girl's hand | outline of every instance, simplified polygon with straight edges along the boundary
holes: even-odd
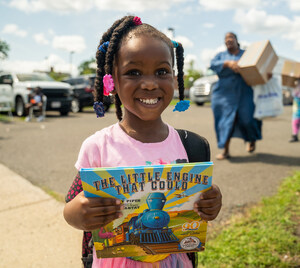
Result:
[[[65,219],[69,224],[78,229],[86,231],[90,231],[104,226],[116,219],[122,216],[122,212],[120,212],[124,207],[119,199],[109,198],[103,198],[99,197],[88,198],[84,196],[84,192],[82,190],[74,199],[67,203],[64,209],[64,215]]]
[[[215,219],[219,213],[220,210],[222,205],[222,196],[220,190],[217,185],[213,184],[209,190],[200,194],[199,200],[197,200],[194,204],[194,210],[203,220],[210,221]]]

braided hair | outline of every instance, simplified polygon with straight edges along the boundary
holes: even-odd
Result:
[[[172,64],[174,67],[174,46],[171,40],[167,36],[150,25],[144,23],[139,25],[136,25],[134,16],[124,16],[124,17],[116,21],[103,35],[100,41],[96,55],[97,69],[95,83],[95,102],[103,102],[103,78],[105,74],[112,74],[114,62],[118,52],[123,42],[126,42],[127,38],[134,36],[148,35],[161,40],[167,44],[170,49],[172,60]],[[180,101],[184,99],[184,74],[183,69],[184,61],[183,48],[181,44],[177,42],[176,51],[177,77]],[[116,114],[119,121],[121,121],[123,115],[121,107],[122,104],[118,94],[115,94],[115,100]],[[106,41],[110,42],[105,49],[101,49]]]

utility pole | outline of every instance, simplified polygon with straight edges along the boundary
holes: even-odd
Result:
[[[168,28],[169,37],[172,41],[173,40],[175,36],[175,29],[171,27]]]
[[[74,51],[70,51],[70,75],[72,78],[72,57],[75,52]]]

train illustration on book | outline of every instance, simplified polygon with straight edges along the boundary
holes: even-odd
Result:
[[[174,234],[172,230],[168,226],[170,221],[170,217],[168,213],[162,210],[166,202],[166,198],[164,194],[158,192],[154,192],[149,194],[146,200],[147,206],[148,204],[148,209],[146,209],[141,213],[137,216],[133,217],[127,222],[122,224],[115,229],[114,230],[114,236],[104,240],[104,247],[108,248],[112,246],[130,243],[135,245],[144,244],[159,244],[176,242],[179,240]]]

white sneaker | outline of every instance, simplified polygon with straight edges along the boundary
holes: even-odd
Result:
[[[31,121],[31,117],[27,116],[25,119],[26,122],[30,122]]]
[[[43,117],[42,115],[38,117],[37,121],[39,122],[44,121],[44,115]]]

